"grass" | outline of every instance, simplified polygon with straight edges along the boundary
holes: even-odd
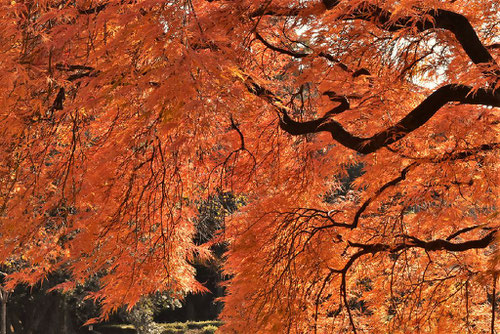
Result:
[[[192,321],[189,321],[184,323],[182,322],[171,323],[161,324],[163,330],[162,334],[210,334],[214,333],[217,328],[222,324],[220,321],[200,321],[196,322]]]
[[[161,328],[161,334],[213,334],[222,323],[219,321],[190,321],[186,322],[164,323],[158,324]],[[125,324],[118,324],[112,325],[99,326],[98,331],[104,333],[115,334],[135,333],[135,329],[133,325]]]

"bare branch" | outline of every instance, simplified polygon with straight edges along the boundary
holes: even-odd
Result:
[[[488,50],[479,39],[474,29],[467,18],[462,15],[451,11],[440,9],[428,11],[426,14],[432,18],[432,20],[422,19],[416,22],[414,17],[402,17],[396,20],[393,19],[393,14],[390,12],[370,3],[360,3],[352,12],[341,17],[343,19],[359,19],[373,22],[381,29],[388,31],[393,32],[407,28],[413,28],[420,32],[430,29],[438,28],[445,29],[453,33],[470,59],[476,64],[496,64]],[[340,2],[339,0],[323,0],[323,3],[328,10],[332,9],[337,6]],[[494,71],[495,76],[500,76],[500,68]]]
[[[105,9],[108,5],[108,3],[103,3],[103,4],[93,7],[86,9],[78,9],[79,14],[87,15],[92,14],[98,13]]]
[[[410,16],[393,19],[393,13],[368,2],[362,2],[348,14],[340,16],[339,19],[349,20],[358,19],[373,22],[379,28],[391,32],[397,31],[408,28],[412,28],[419,32],[437,28],[447,30],[453,33],[455,37],[471,60],[476,64],[493,64],[496,68],[492,74],[498,78],[500,75],[500,69],[491,55],[488,50],[498,48],[497,43],[487,47],[481,42],[470,22],[465,16],[454,12],[442,9],[430,10],[425,13],[427,17],[422,14],[422,19],[418,20]],[[270,9],[265,8],[253,12],[250,16],[254,17],[266,15],[279,16],[295,16],[299,14],[301,9],[291,9],[287,8],[277,9]],[[334,9],[340,2],[340,0],[322,0],[323,3],[327,10]],[[430,21],[428,17],[432,18]]]
[[[398,141],[425,124],[431,118],[445,105],[450,102],[459,102],[465,104],[500,107],[500,91],[482,88],[475,91],[470,86],[449,84],[441,87],[436,90],[396,124],[387,128],[368,138],[358,137],[345,130],[341,124],[331,118],[329,113],[318,119],[302,122],[295,121],[288,114],[288,109],[275,94],[255,82],[252,78],[248,77],[244,83],[250,92],[272,104],[278,109],[280,116],[280,126],[283,130],[292,135],[301,135],[326,131],[331,133],[333,139],[344,146],[364,154],[369,154]]]
[[[257,32],[255,32],[255,35],[258,40],[268,48],[276,52],[283,54],[288,55],[295,58],[304,58],[311,55],[314,55],[314,53],[305,53],[297,52],[286,49],[281,48],[273,45],[266,40]],[[370,75],[370,72],[366,69],[362,68],[355,71],[353,71],[346,65],[331,55],[324,52],[318,52],[317,56],[324,58],[340,67],[343,70],[353,74],[351,75],[355,78],[362,75]]]

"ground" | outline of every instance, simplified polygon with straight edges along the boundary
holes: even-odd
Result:
[[[217,327],[221,325],[221,321],[205,321],[193,322],[189,321],[187,322],[183,322],[167,323],[161,324],[162,330],[161,334],[210,334],[214,333]],[[122,324],[112,325],[96,326],[97,332],[104,334],[114,334],[137,333],[132,325]]]

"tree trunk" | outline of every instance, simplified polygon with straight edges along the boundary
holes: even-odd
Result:
[[[216,291],[216,296],[217,298],[222,297],[224,296],[225,288],[223,287],[219,284],[217,284]],[[216,307],[215,308],[217,317],[222,311],[223,307],[223,303],[219,301],[218,301],[216,302],[215,303]],[[220,278],[221,277],[217,278],[220,279]]]
[[[66,295],[62,293],[62,333],[68,333],[68,327],[69,329],[68,322],[67,306],[66,299]]]
[[[7,318],[6,320],[7,303],[8,293],[0,287],[1,310],[0,333],[1,334],[7,334]]]

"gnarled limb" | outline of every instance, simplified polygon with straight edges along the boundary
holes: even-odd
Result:
[[[362,2],[348,14],[340,16],[339,19],[350,20],[358,19],[373,22],[379,28],[391,32],[397,31],[408,28],[412,28],[419,32],[437,28],[447,30],[454,34],[455,37],[474,64],[494,64],[496,68],[492,74],[498,78],[500,75],[500,69],[496,63],[488,50],[494,48],[485,46],[480,40],[468,19],[463,15],[447,10],[441,9],[431,10],[426,13],[426,17],[432,18],[432,20],[425,18],[418,20],[410,16],[393,19],[393,14],[389,11],[370,3]],[[287,8],[277,9],[263,9],[251,13],[251,17],[267,15],[276,16],[295,16],[300,13],[300,9],[291,9]],[[340,0],[323,0],[322,2],[327,10],[333,10],[340,2]]]
[[[497,230],[493,230],[481,239],[472,240],[460,243],[454,243],[447,240],[440,239],[429,241],[424,241],[412,236],[404,236],[410,240],[394,245],[380,243],[368,244],[348,242],[350,247],[360,248],[360,250],[352,255],[343,267],[339,269],[330,268],[330,274],[333,273],[341,274],[341,279],[340,294],[347,309],[351,327],[355,333],[356,329],[353,318],[350,312],[348,302],[346,296],[347,295],[346,280],[347,273],[357,260],[365,255],[383,252],[395,253],[412,248],[420,248],[425,250],[426,252],[433,251],[445,250],[453,252],[462,252],[474,249],[483,249],[487,247],[494,241]],[[494,306],[491,308],[494,310]]]
[[[351,13],[340,17],[343,19],[360,19],[374,22],[380,28],[392,32],[411,27],[420,32],[430,29],[437,28],[445,29],[452,32],[470,59],[476,64],[496,63],[487,49],[480,40],[468,19],[462,15],[451,11],[440,9],[430,11],[426,13],[432,20],[424,19],[417,21],[412,17],[402,17],[396,20],[391,19],[393,15],[391,12],[369,3],[361,3]],[[339,0],[323,0],[323,3],[328,10],[335,8],[340,2]],[[500,77],[500,69],[496,69],[495,75]]]
[[[462,252],[474,249],[483,249],[491,245],[498,230],[493,230],[481,239],[471,240],[459,243],[454,243],[447,240],[439,239],[428,241],[424,241],[412,236],[406,235],[404,236],[408,241],[393,245],[380,243],[368,244],[349,242],[350,247],[360,248],[361,250],[352,255],[342,269],[331,269],[331,271],[338,273],[346,273],[358,258],[368,254],[375,254],[381,252],[386,252],[395,253],[412,248],[419,248],[428,251],[433,251],[446,250],[452,252]]]
[[[497,231],[498,230],[493,230],[481,239],[471,240],[459,243],[454,243],[447,240],[442,239],[438,239],[430,241],[424,241],[412,236],[404,236],[411,241],[408,243],[403,243],[396,246],[391,252],[393,252],[409,248],[421,248],[427,251],[447,250],[453,252],[461,252],[473,249],[482,249],[487,247],[494,241],[494,237]]]
[[[283,130],[292,135],[301,135],[326,131],[331,133],[333,139],[344,146],[363,154],[369,154],[400,140],[423,125],[445,105],[450,102],[459,102],[465,104],[500,107],[500,91],[482,88],[475,91],[470,86],[449,84],[438,88],[414,109],[398,122],[370,137],[365,138],[354,135],[349,132],[338,122],[331,118],[331,113],[326,113],[323,117],[313,120],[298,123],[289,116],[288,111],[279,97],[257,83],[249,76],[245,81],[246,88],[256,96],[260,97],[277,108],[280,118],[280,126]]]
[[[464,104],[470,104],[500,107],[500,92],[487,89],[480,89],[472,93],[472,88],[464,85],[446,85],[437,89],[414,109],[396,124],[387,128],[368,138],[364,138],[353,135],[344,129],[341,124],[327,117],[323,117],[316,120],[304,122],[296,122],[289,117],[285,110],[281,110],[283,115],[280,124],[281,128],[290,134],[295,135],[320,132],[325,131],[330,132],[334,140],[347,147],[357,151],[363,154],[368,154],[374,152],[403,138],[426,123],[436,112],[446,104],[450,102],[460,102]]]

